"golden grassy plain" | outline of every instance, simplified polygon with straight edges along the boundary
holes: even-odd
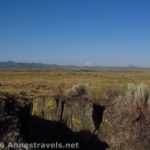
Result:
[[[95,98],[100,98],[104,92],[105,91],[111,89],[117,89],[122,90],[126,87],[128,83],[133,83],[138,84],[142,82],[146,83],[146,84],[150,85],[150,70],[142,69],[87,69],[62,69],[64,68],[56,69],[25,69],[20,68],[16,69],[0,69],[0,92],[19,93],[23,91],[27,93],[27,95],[31,96],[32,97],[34,96],[45,95],[61,94],[66,90],[72,87],[73,85],[78,84],[89,84],[91,95]]]

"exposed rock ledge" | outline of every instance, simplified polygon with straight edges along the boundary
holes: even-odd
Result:
[[[101,141],[100,130],[100,125],[102,121],[102,118],[104,107],[93,103],[81,98],[69,99],[65,97],[39,97],[32,100],[32,103],[25,103],[22,107],[15,99],[15,97],[6,95],[5,98],[1,98],[0,103],[0,137],[1,141],[5,141],[6,146],[8,142],[19,142],[17,143],[26,142],[28,143],[33,142],[59,142],[63,143],[74,142],[78,142],[81,150],[103,150],[109,147],[108,146],[107,143]]]

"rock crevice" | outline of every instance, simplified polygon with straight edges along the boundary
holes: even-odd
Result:
[[[32,100],[32,103],[28,103],[22,106],[15,100],[15,97],[6,97],[5,100],[1,100],[0,105],[3,109],[1,109],[0,118],[0,128],[1,126],[0,135],[1,141],[5,141],[6,146],[8,142],[28,142],[26,143],[35,142],[60,142],[64,144],[69,143],[78,142],[80,146],[79,150],[97,150],[101,149],[104,150],[108,147],[107,143],[101,141],[98,135],[95,135],[98,133],[100,125],[102,121],[102,118],[104,107],[81,99],[73,99],[73,100],[62,97],[58,98],[52,97],[39,97]]]

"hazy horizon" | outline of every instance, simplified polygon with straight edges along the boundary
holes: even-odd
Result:
[[[87,67],[115,67],[113,68],[118,67],[124,67],[122,68],[126,67],[130,67],[145,68],[150,68],[150,67],[139,66],[133,65],[132,64],[123,66],[119,65],[107,65],[103,66],[105,65],[100,65],[92,64],[88,62],[85,63],[80,65],[70,64],[61,65],[63,64],[48,63],[36,62],[20,62],[22,61],[19,62],[11,60],[6,60],[8,61],[0,61],[0,66],[2,62],[3,63],[6,63],[4,64],[8,63],[12,64],[10,63],[14,64],[13,63],[19,64],[19,63],[23,64],[21,63],[26,64],[34,64],[39,65],[37,64],[41,65],[39,64],[46,65],[51,65],[64,66],[64,67],[67,66],[84,67],[84,66]]]
[[[109,0],[108,1],[88,0],[63,0],[65,1],[57,0],[44,0],[46,1],[38,0],[28,0],[24,1],[14,0],[2,0],[0,3],[0,61],[10,61],[30,63],[32,62],[48,64],[69,65],[74,65],[81,66],[79,65],[112,66],[130,66],[130,65],[142,67],[150,67],[150,63],[149,59],[150,53],[150,8],[149,10],[150,1],[146,0],[121,1],[117,0],[113,1]]]

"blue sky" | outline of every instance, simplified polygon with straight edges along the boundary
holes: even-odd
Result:
[[[0,0],[0,61],[4,61],[11,60],[19,62],[37,62],[66,65],[72,64],[76,65],[91,64],[103,66],[126,66],[130,65],[145,66],[143,67],[150,66],[150,0]]]

